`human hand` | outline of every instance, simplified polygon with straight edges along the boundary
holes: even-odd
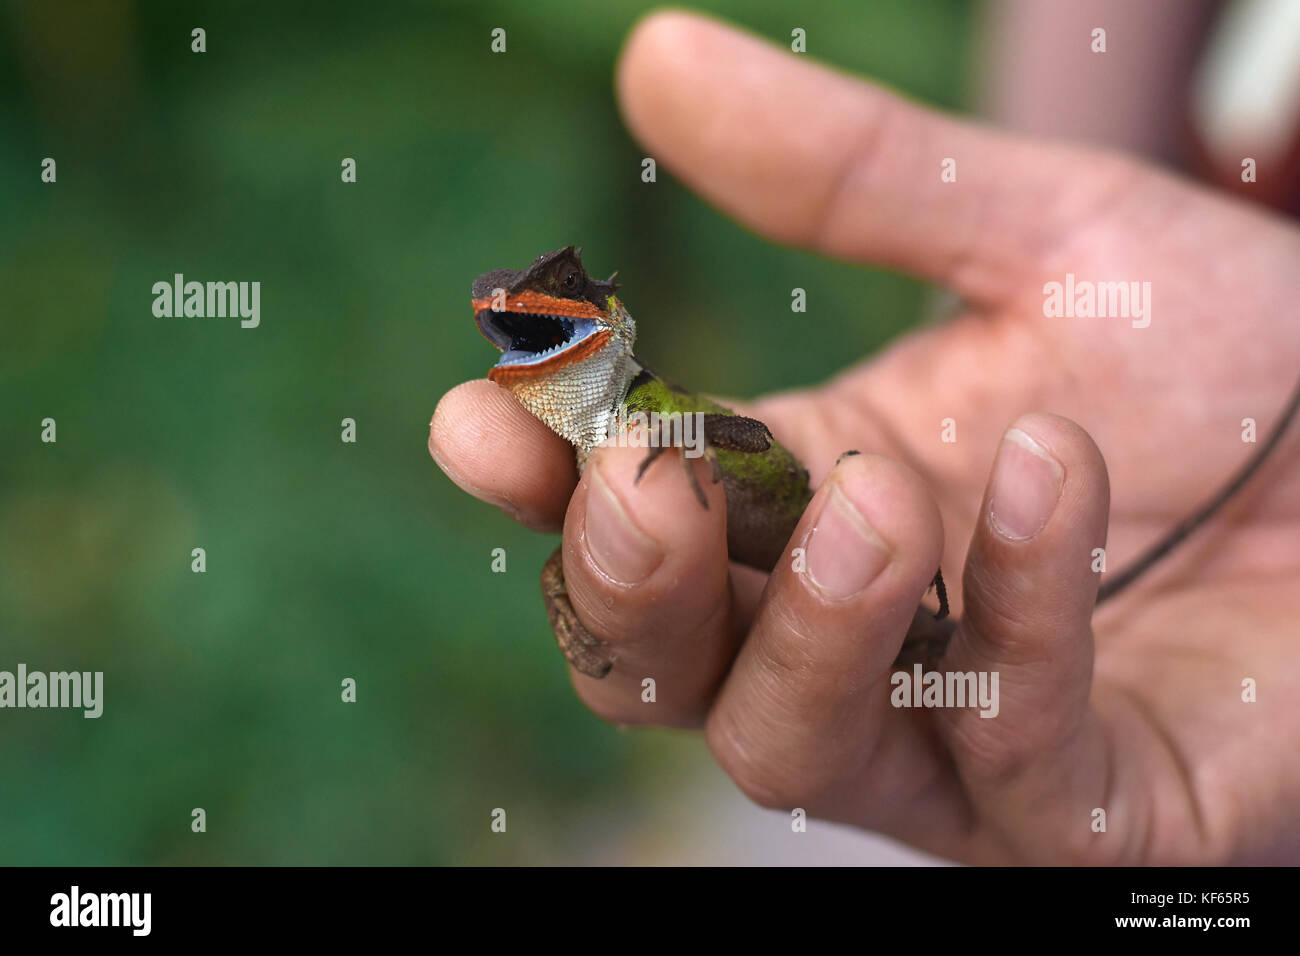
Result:
[[[1112,570],[1207,498],[1251,449],[1239,440],[1242,417],[1270,424],[1300,366],[1294,321],[1300,236],[1294,226],[1119,157],[1011,139],[922,109],[703,19],[673,12],[645,20],[629,40],[618,78],[627,123],[661,163],[733,216],[776,240],[902,269],[947,285],[967,303],[961,315],[911,336],[824,387],[770,398],[738,410],[762,419],[809,467],[820,489],[792,540],[808,549],[808,574],[781,565],[766,583],[727,568],[721,490],[703,514],[676,469],[654,469],[633,489],[638,454],[622,448],[598,451],[577,484],[570,449],[489,382],[467,383],[440,402],[429,441],[435,458],[461,486],[539,529],[564,524],[568,591],[582,621],[619,654],[615,671],[603,681],[573,675],[581,699],[608,720],[704,727],[717,760],[755,800],[878,829],[936,853],[972,861],[1181,863],[1295,858],[1300,782],[1300,663],[1298,442],[1290,440],[1223,516],[1093,620],[1092,549],[1107,546]],[[889,665],[942,551],[943,567],[966,566],[952,603],[963,618],[942,669],[1000,673],[1000,714],[987,720],[971,709],[901,710],[890,707]],[[1043,285],[1069,273],[1086,280],[1151,282],[1153,311],[1145,329],[1123,319],[1043,318]],[[940,182],[942,158],[957,158],[958,182]],[[1259,703],[1241,701],[1241,680],[1258,681]],[[642,677],[657,679],[657,702],[641,702]],[[958,441],[941,442],[941,421],[957,422]],[[1096,807],[1107,810],[1107,833],[1091,830]],[[831,466],[850,447],[879,453],[854,457]]]

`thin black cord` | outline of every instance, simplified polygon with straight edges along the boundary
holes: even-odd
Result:
[[[1180,522],[1173,530],[1125,568],[1106,579],[1099,588],[1096,604],[1100,604],[1129,585],[1208,520],[1249,481],[1282,438],[1300,406],[1300,381],[1272,431],[1248,461],[1242,466],[1229,483],[1197,511]]]

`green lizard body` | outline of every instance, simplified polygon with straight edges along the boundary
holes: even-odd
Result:
[[[758,445],[766,444],[766,449],[728,447],[726,422],[708,425],[716,419],[706,418],[705,436],[718,463],[727,503],[729,554],[733,560],[769,572],[775,565],[812,496],[807,471],[791,452],[771,438],[764,427]],[[738,418],[732,410],[704,396],[675,388],[645,370],[631,383],[624,402],[628,412],[667,416],[692,414]]]
[[[672,386],[642,366],[632,354],[636,325],[616,294],[615,283],[590,279],[581,265],[580,252],[571,247],[540,256],[527,270],[496,270],[480,276],[472,286],[472,298],[479,330],[503,352],[488,378],[512,391],[524,407],[574,445],[579,467],[620,421],[636,413],[661,416],[699,415],[716,477],[723,483],[726,500],[729,557],[740,563],[769,572],[776,565],[812,495],[807,469],[756,420],[742,416],[706,397]],[[582,627],[567,600],[558,548],[543,570],[542,585],[553,629],[569,661],[584,674],[604,677],[613,663],[601,642]],[[920,608],[908,644],[931,660],[946,644],[952,626]],[[653,446],[643,468],[665,450]],[[942,589],[940,619],[947,613]],[[697,486],[699,501],[708,506]]]

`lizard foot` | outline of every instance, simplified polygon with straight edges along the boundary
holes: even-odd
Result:
[[[747,417],[717,413],[706,413],[702,415],[703,429],[704,457],[710,462],[712,483],[716,484],[723,479],[723,471],[715,449],[753,453],[763,453],[771,447],[772,437],[766,426],[760,421]],[[635,481],[639,482],[651,465],[673,444],[668,422],[661,422],[659,442],[651,446],[638,469]],[[709,506],[706,496],[697,478],[690,458],[684,452],[681,459],[689,482],[701,506],[707,510]]]
[[[557,548],[544,565],[541,574],[541,585],[548,617],[559,647],[570,664],[581,673],[597,679],[603,679],[613,667],[613,659],[604,642],[592,635],[580,621],[570,601],[564,579],[562,563],[562,549]]]
[[[750,453],[762,453],[770,449],[773,439],[766,425],[755,419],[742,416],[713,413],[703,414],[704,434],[708,446],[731,451]]]
[[[690,458],[683,454],[681,458],[685,472],[698,501],[704,509],[708,509],[708,501],[693,469]],[[638,468],[634,483],[638,485],[648,468],[671,446],[663,445],[657,445],[650,448]],[[713,456],[714,468],[714,482],[720,479],[720,467],[717,463],[716,456]]]

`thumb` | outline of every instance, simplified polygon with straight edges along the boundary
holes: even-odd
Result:
[[[1066,419],[1042,413],[1022,416],[1002,437],[963,576],[964,615],[944,664],[944,670],[988,672],[988,686],[996,689],[994,707],[940,710],[940,726],[976,810],[1031,860],[1058,851],[1077,833],[1081,844],[1089,835],[1089,812],[1103,801],[1107,783],[1104,738],[1089,705],[1094,648],[1090,621],[1098,586],[1093,550],[1104,547],[1110,490],[1104,460],[1086,431]]]

